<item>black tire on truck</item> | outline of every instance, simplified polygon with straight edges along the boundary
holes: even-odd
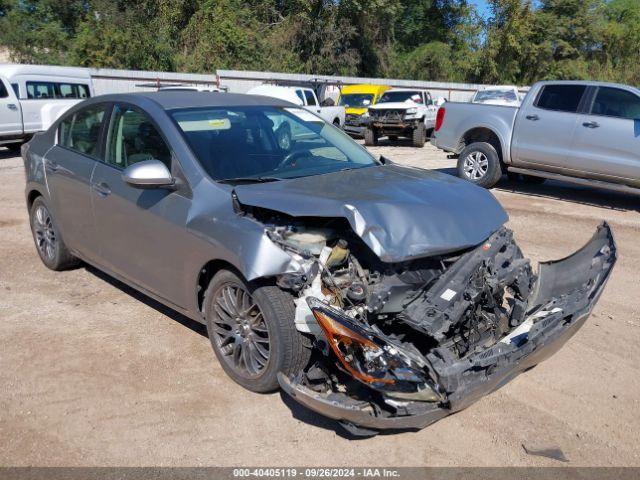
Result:
[[[492,188],[500,179],[503,174],[500,161],[497,151],[491,144],[484,142],[477,142],[469,145],[463,149],[459,156],[457,166],[458,176],[479,186],[486,188]]]
[[[14,153],[20,153],[21,151],[21,146],[22,146],[24,142],[14,142],[16,143],[12,143],[4,144],[4,145],[7,149]]]
[[[304,345],[305,337],[294,327],[295,307],[292,295],[273,285],[262,285],[246,281],[238,274],[230,270],[220,270],[212,279],[205,293],[204,302],[204,311],[209,339],[222,368],[235,382],[251,391],[263,393],[276,390],[279,386],[277,379],[278,372],[282,372],[286,375],[294,374],[306,367],[311,355],[311,348]]]
[[[377,132],[373,129],[369,127],[366,127],[365,130],[364,135],[365,145],[368,146],[373,146],[377,145],[378,141],[378,139]]]
[[[398,140],[398,136],[396,135],[389,135],[388,138],[390,142],[396,142]]]
[[[423,148],[426,141],[426,129],[424,123],[419,123],[412,133],[412,144],[414,147]]]

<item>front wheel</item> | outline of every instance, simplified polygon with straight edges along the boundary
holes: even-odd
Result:
[[[457,168],[459,177],[463,178],[479,186],[486,188],[491,188],[499,181],[502,175],[502,171],[499,158],[496,150],[491,144],[483,142],[477,142],[469,145],[461,152],[458,161]]]
[[[307,364],[311,354],[310,349],[303,344],[304,338],[296,329],[294,324],[295,308],[292,296],[275,286],[258,286],[244,280],[235,273],[228,270],[221,270],[212,279],[205,294],[205,312],[208,335],[214,351],[224,371],[237,383],[253,392],[268,392],[278,389],[277,373],[282,372],[287,375],[301,371]]]
[[[364,135],[365,145],[368,146],[373,146],[377,145],[378,141],[378,137],[376,131],[371,128],[367,127],[365,130]]]
[[[426,129],[424,124],[420,123],[413,131],[412,136],[412,143],[414,147],[423,148],[426,141]]]

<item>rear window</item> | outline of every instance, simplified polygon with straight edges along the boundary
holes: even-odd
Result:
[[[4,82],[0,81],[0,98],[4,98],[8,97],[8,92],[4,84]]]
[[[538,97],[535,105],[539,108],[556,111],[569,112],[577,112],[582,97],[586,89],[586,85],[545,85]]]
[[[595,98],[591,113],[597,115],[608,116],[626,119],[640,119],[640,97],[628,91],[616,88],[608,87],[600,87]]]

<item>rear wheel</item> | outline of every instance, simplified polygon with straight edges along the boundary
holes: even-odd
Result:
[[[423,148],[426,141],[426,129],[423,123],[421,123],[413,130],[412,139],[412,143],[414,147]]]
[[[495,149],[491,144],[483,142],[477,142],[469,145],[461,152],[458,161],[457,168],[459,176],[477,185],[487,188],[493,187],[500,179],[502,175],[502,171],[499,158]]]
[[[287,375],[300,371],[307,365],[312,351],[303,344],[304,336],[294,326],[295,308],[292,296],[275,286],[259,286],[246,282],[233,272],[221,269],[212,279],[205,294],[205,311],[208,334],[214,351],[223,369],[235,382],[248,389],[257,392],[269,392],[278,388],[277,373],[282,372]]]
[[[398,140],[398,136],[396,135],[389,135],[388,137],[389,141],[394,142],[396,142]]]
[[[377,132],[371,128],[367,127],[365,130],[364,134],[365,144],[367,146],[373,146],[377,145],[378,141],[378,139]]]
[[[58,271],[74,268],[80,265],[81,261],[70,253],[63,240],[59,229],[48,207],[42,197],[37,197],[33,203],[30,212],[30,223],[35,244],[39,255],[43,263],[51,270]]]

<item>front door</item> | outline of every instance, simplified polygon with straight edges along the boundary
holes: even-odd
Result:
[[[97,232],[100,239],[100,262],[107,268],[179,307],[183,307],[185,303],[183,292],[176,285],[181,285],[184,252],[179,251],[176,240],[179,236],[178,231],[188,210],[189,200],[176,191],[161,188],[143,189],[131,187],[121,179],[122,171],[130,165],[145,160],[156,159],[166,164],[171,172],[174,167],[171,151],[158,129],[146,113],[136,107],[122,104],[114,106],[106,137],[105,162],[97,165],[92,180],[92,195]]]
[[[66,117],[59,125],[57,133],[57,144],[47,152],[44,160],[46,180],[51,196],[53,213],[64,236],[64,240],[68,247],[89,259],[94,259],[98,249],[96,241],[93,214],[90,193],[90,182],[95,167],[102,155],[101,144],[102,128],[108,106],[103,104],[90,106]]]
[[[524,105],[518,115],[512,142],[514,164],[528,164],[534,168],[543,168],[548,167],[552,170],[563,170],[567,165],[567,159],[572,147],[572,141],[580,115],[579,110],[584,95],[586,91],[586,86],[577,84],[544,85],[533,105]]]
[[[22,123],[22,116],[19,103],[9,83],[4,79],[0,77],[0,137],[20,136],[23,132]]]
[[[578,123],[572,150],[568,162],[571,168],[604,177],[609,180],[640,185],[640,96],[626,89],[613,87],[599,87],[595,93],[594,100],[588,114],[582,115]]]

